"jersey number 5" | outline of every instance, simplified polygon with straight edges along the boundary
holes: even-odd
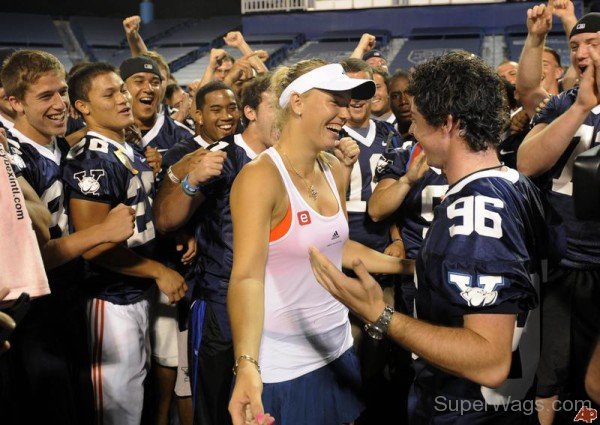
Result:
[[[459,198],[447,208],[447,214],[449,219],[462,218],[462,224],[453,224],[449,229],[450,236],[461,235],[469,236],[474,231],[480,235],[495,238],[501,238],[503,234],[501,222],[501,217],[498,213],[485,208],[489,205],[499,209],[504,208],[504,202],[499,199],[480,195]]]

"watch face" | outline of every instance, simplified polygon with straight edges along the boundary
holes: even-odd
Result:
[[[376,340],[382,339],[383,336],[381,332],[374,327],[373,326],[369,326],[365,329],[367,333],[371,338],[378,339]]]

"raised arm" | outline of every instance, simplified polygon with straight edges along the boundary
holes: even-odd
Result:
[[[550,3],[552,6],[554,16],[556,16],[560,19],[564,29],[567,40],[568,41],[570,37],[570,34],[575,25],[577,21],[577,16],[576,18],[573,2],[570,0],[550,0]]]
[[[264,280],[272,216],[273,211],[276,205],[277,191],[285,190],[282,184],[272,184],[277,179],[276,172],[266,167],[264,161],[251,163],[244,167],[234,182],[230,198],[233,223],[233,267],[229,285],[227,301],[228,311],[231,324],[235,358],[238,364],[236,380],[229,407],[234,425],[241,425],[245,423],[248,405],[255,419],[264,413],[261,400],[262,382],[258,370],[253,363],[240,356],[247,356],[258,361],[264,316]]]
[[[246,56],[250,55],[254,52],[250,46],[246,42],[241,32],[237,31],[233,31],[228,33],[223,39],[228,46],[235,47],[241,52],[242,56]],[[265,64],[262,60],[255,56],[251,56],[249,60],[251,63],[253,68],[259,73],[265,73],[269,71]]]
[[[535,176],[549,170],[558,160],[567,148],[575,134],[593,108],[600,103],[600,97],[598,89],[598,82],[600,82],[600,57],[590,45],[589,50],[592,60],[582,76],[580,87],[575,103],[566,111],[555,119],[549,124],[537,124],[528,134],[519,148],[517,156],[517,169],[528,176]]]
[[[552,9],[542,4],[535,6],[527,11],[527,22],[528,34],[522,50],[517,73],[516,91],[519,99],[528,115],[531,117],[535,114],[535,109],[542,99],[549,96],[542,86],[542,61],[543,53],[546,37],[552,26]]]
[[[553,5],[553,14],[560,19],[565,31],[567,42],[569,42],[571,32],[577,22],[577,18],[575,14],[574,6],[571,0],[551,0]],[[571,88],[575,87],[578,77],[577,73],[572,64],[570,64],[562,79],[562,84],[563,90],[567,90]]]
[[[363,55],[371,50],[375,48],[376,41],[376,37],[368,33],[364,33],[359,41],[358,45],[352,53],[350,58],[362,59]]]
[[[139,34],[141,20],[140,16],[135,15],[124,19],[123,24],[124,29],[126,36],[127,41],[129,45],[132,55],[132,57],[136,57],[143,53],[146,53],[148,50],[143,40]]]
[[[214,48],[210,50],[209,62],[201,79],[200,83],[200,87],[205,85],[212,81],[214,77],[214,73],[216,69],[219,65],[219,61],[227,55],[226,51],[222,49],[216,49]]]

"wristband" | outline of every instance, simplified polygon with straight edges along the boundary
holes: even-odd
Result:
[[[177,185],[181,184],[181,179],[178,178],[174,173],[172,169],[172,166],[170,166],[167,170],[167,174],[169,178],[173,183]]]
[[[257,361],[252,357],[248,355],[240,355],[237,359],[234,366],[232,370],[234,376],[236,376],[238,371],[240,361],[242,360],[246,360],[253,364],[256,368],[259,374],[261,373],[261,370],[259,365]]]
[[[189,174],[185,176],[185,177],[181,183],[181,186],[184,193],[189,196],[192,197],[196,196],[199,192],[200,191],[200,187],[198,186],[194,186],[189,183]]]

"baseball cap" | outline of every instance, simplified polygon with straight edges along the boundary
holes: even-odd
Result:
[[[145,72],[146,73],[152,73],[158,76],[162,81],[162,77],[159,70],[157,63],[153,60],[147,57],[137,56],[139,57],[129,58],[122,62],[120,66],[120,74],[123,81],[127,80],[131,76],[137,73]]]

